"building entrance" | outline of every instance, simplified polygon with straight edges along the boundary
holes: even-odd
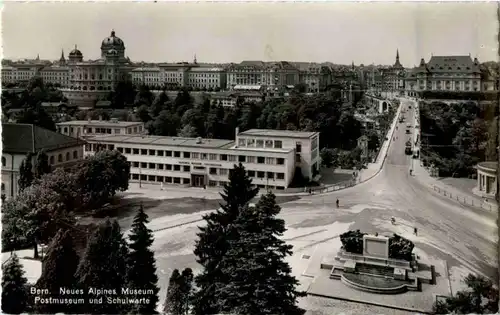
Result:
[[[193,187],[204,187],[205,185],[205,175],[200,175],[192,174],[191,177],[191,182]]]

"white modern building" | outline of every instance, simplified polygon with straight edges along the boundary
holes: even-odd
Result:
[[[91,154],[101,149],[118,150],[126,156],[131,165],[130,181],[136,181],[188,185],[196,187],[211,186],[221,186],[228,182],[229,171],[237,164],[241,162],[245,167],[254,184],[261,188],[275,189],[280,190],[288,188],[292,180],[297,166],[301,167],[305,177],[312,172],[313,165],[319,166],[317,144],[319,140],[319,134],[311,132],[295,132],[268,130],[250,130],[240,134],[236,129],[236,141],[228,140],[153,136],[134,136],[114,135],[98,136],[88,139],[84,151],[86,155]],[[308,151],[310,155],[315,152],[315,156],[308,156]]]
[[[115,119],[111,119],[110,121],[100,120],[92,120],[70,121],[57,123],[57,131],[62,134],[76,138],[83,138],[101,135],[111,134],[116,135],[139,135],[144,134],[145,130],[144,123],[142,122],[119,121]]]

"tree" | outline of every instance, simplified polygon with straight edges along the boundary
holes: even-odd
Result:
[[[30,186],[34,178],[33,172],[32,157],[32,153],[28,153],[25,158],[21,163],[20,167],[19,168],[19,181],[18,179],[19,190],[21,191]]]
[[[31,107],[26,109],[19,114],[17,118],[17,123],[32,124],[49,130],[56,131],[56,127],[55,123],[49,114],[42,108],[40,104],[35,107]]]
[[[301,309],[296,305],[298,297],[306,295],[296,290],[299,282],[291,273],[291,268],[285,259],[292,254],[292,246],[287,244],[280,238],[286,230],[284,220],[276,218],[281,209],[277,204],[274,194],[270,193],[262,196],[255,207],[246,205],[241,210],[238,217],[231,226],[230,246],[221,263],[224,276],[217,285],[217,297],[222,312],[241,314],[304,314],[305,310]]]
[[[179,137],[194,138],[198,136],[200,136],[199,135],[195,127],[190,125],[186,125],[179,131],[178,135]]]
[[[82,188],[81,194],[84,203],[90,207],[94,207],[99,206],[107,202],[109,198],[115,195],[117,191],[124,191],[128,189],[128,179],[130,171],[130,166],[125,156],[117,151],[106,150],[100,151],[84,160],[79,166],[78,174],[79,182]]]
[[[448,314],[452,313],[457,314],[469,314],[473,313],[478,314],[493,314],[498,313],[499,294],[498,289],[493,287],[493,283],[489,279],[471,274],[469,274],[464,280],[464,281],[468,288],[468,290],[457,292],[455,296],[451,297],[447,297],[444,301],[438,301],[433,305],[433,314]]]
[[[186,268],[182,271],[181,275],[182,279],[181,286],[182,297],[183,307],[184,313],[187,314],[190,308],[190,302],[192,297],[193,289],[193,283],[194,277],[193,272],[191,268]]]
[[[143,295],[137,297],[139,298],[144,297],[149,299],[150,303],[137,305],[135,311],[139,314],[151,314],[155,312],[158,296],[159,289],[157,285],[158,279],[156,272],[156,265],[153,251],[150,248],[154,240],[151,230],[146,227],[148,221],[148,217],[141,205],[133,221],[131,232],[129,237],[130,239],[129,267],[128,272],[128,287],[135,289],[146,290],[152,290],[153,294]]]
[[[8,261],[3,264],[2,269],[3,273],[2,280],[2,312],[9,314],[19,314],[25,311],[27,305],[28,295],[26,286],[27,284],[27,278],[24,276],[25,272],[16,254],[14,254]]]
[[[8,206],[4,208],[4,214],[7,218],[3,219],[7,226],[7,230],[10,237],[15,240],[24,239],[24,242],[31,244],[34,249],[34,258],[38,258],[38,243],[50,241],[62,225],[66,226],[74,224],[74,218],[71,212],[67,209],[62,195],[55,191],[41,184],[36,183],[23,191],[14,199],[10,201]]]
[[[164,312],[174,315],[183,315],[188,313],[189,309],[189,304],[191,296],[192,291],[192,287],[193,275],[191,268],[185,268],[180,275],[178,268],[174,270],[169,280],[169,286],[168,286],[166,298],[164,306]]]
[[[174,269],[171,276],[170,275],[169,284],[167,290],[166,298],[164,306],[164,312],[168,314],[177,315],[181,315],[186,314],[182,312],[183,308],[183,295],[181,287],[182,277],[178,269]]]
[[[37,282],[36,287],[40,289],[48,289],[50,293],[50,297],[57,298],[61,298],[60,289],[65,288],[70,290],[76,288],[76,282],[75,275],[79,262],[79,257],[74,248],[73,239],[69,230],[65,231],[61,229],[52,241],[43,262],[43,268],[41,276]],[[71,304],[41,304],[37,306],[37,311],[44,313],[51,313],[53,314],[61,312],[67,313],[73,311]]]
[[[107,219],[91,236],[83,257],[78,267],[75,275],[78,283],[78,287],[84,290],[83,298],[96,297],[87,295],[89,288],[104,288],[108,290],[114,290],[117,294],[105,294],[101,295],[105,300],[107,297],[114,298],[121,293],[121,289],[126,287],[127,281],[126,277],[127,273],[126,259],[122,256],[124,252],[123,246],[124,240],[119,227],[115,220],[113,224]],[[128,311],[128,305],[102,303],[96,304],[86,302],[79,310],[80,313],[102,314],[120,314]]]
[[[327,168],[332,168],[330,167],[334,166],[336,158],[334,151],[332,149],[324,148],[320,150],[321,163],[322,165]]]
[[[195,314],[215,314],[218,310],[217,298],[214,284],[218,282],[223,275],[219,265],[224,257],[229,245],[228,232],[228,228],[234,221],[238,217],[240,209],[251,201],[258,193],[258,188],[253,188],[251,180],[248,176],[244,167],[240,164],[231,170],[229,176],[229,183],[225,184],[223,193],[220,194],[224,202],[220,209],[203,217],[207,224],[205,227],[200,227],[200,232],[195,247],[194,253],[197,257],[197,262],[203,266],[203,272],[196,277],[196,283],[199,289],[194,295],[193,304],[193,310]]]
[[[35,178],[39,179],[40,178],[45,174],[49,173],[51,172],[51,168],[49,164],[48,157],[45,151],[43,149],[39,151],[38,152],[36,156],[35,167]]]

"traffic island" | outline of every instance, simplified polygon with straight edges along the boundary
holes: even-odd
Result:
[[[429,262],[418,259],[416,255],[412,253],[414,246],[412,242],[395,234],[391,237],[365,234],[358,231],[350,231],[341,235],[342,246],[336,254],[324,256],[318,270],[307,292],[309,295],[313,295],[392,308],[396,309],[426,313],[431,312],[433,303],[438,295],[450,295],[449,284],[445,264],[433,265]]]

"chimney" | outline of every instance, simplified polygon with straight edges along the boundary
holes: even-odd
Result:
[[[239,134],[239,127],[236,127],[235,130],[235,138],[236,140]]]

